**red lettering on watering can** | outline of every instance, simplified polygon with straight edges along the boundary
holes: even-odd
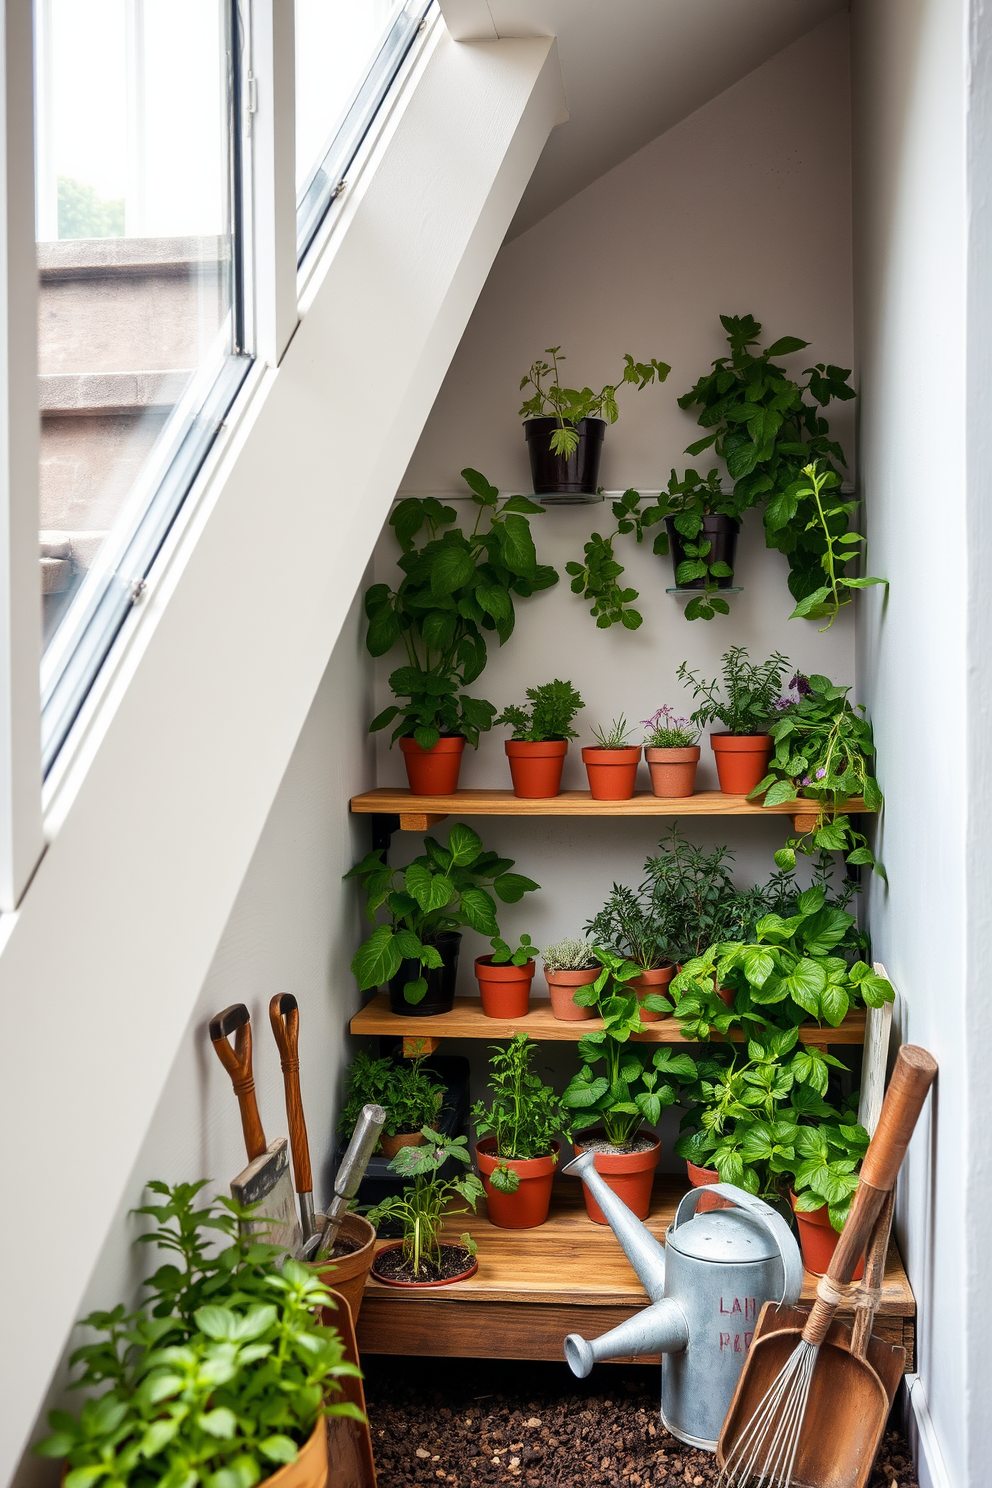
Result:
[[[720,1313],[728,1316],[741,1315],[745,1321],[757,1317],[757,1308],[756,1299],[752,1297],[739,1298],[735,1297],[730,1299],[731,1305],[727,1307],[727,1299],[721,1296],[720,1301]]]
[[[747,1352],[753,1339],[753,1332],[740,1333],[719,1332],[719,1348],[721,1353],[728,1351],[737,1354]]]

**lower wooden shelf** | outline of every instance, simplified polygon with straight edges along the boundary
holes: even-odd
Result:
[[[443,1237],[454,1242],[467,1228],[478,1243],[479,1271],[471,1278],[447,1287],[420,1292],[383,1286],[370,1278],[366,1286],[357,1329],[361,1353],[563,1360],[563,1340],[570,1331],[594,1338],[648,1305],[647,1297],[611,1230],[588,1221],[579,1180],[563,1178],[556,1184],[549,1221],[539,1228],[520,1231],[502,1230],[489,1223],[482,1200],[477,1215],[454,1214],[447,1222]],[[886,1341],[907,1348],[907,1372],[914,1368],[916,1303],[895,1244],[890,1247],[874,1333]],[[670,1174],[657,1177],[648,1227],[661,1239],[687,1186],[685,1180]],[[813,1301],[817,1279],[807,1272],[802,1301]],[[643,1358],[637,1362],[658,1362],[658,1358]]]

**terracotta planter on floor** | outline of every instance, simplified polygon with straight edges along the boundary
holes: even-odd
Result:
[[[624,800],[632,798],[635,789],[637,770],[641,755],[641,746],[616,749],[606,749],[598,747],[584,747],[581,752],[586,769],[592,798],[599,800]]]
[[[773,751],[773,741],[771,735],[736,736],[726,733],[719,733],[710,735],[710,741],[715,757],[721,793],[732,795],[746,795],[757,786],[767,773],[767,767]]]
[[[421,1131],[397,1133],[391,1136],[383,1135],[380,1139],[381,1154],[389,1159],[393,1158],[402,1147],[424,1145],[426,1140]]]
[[[626,985],[635,990],[640,1001],[650,994],[661,993],[663,995],[676,973],[675,965],[670,964],[662,967],[645,969],[640,976],[634,978]],[[656,1011],[643,1009],[643,1005],[640,1011],[640,1018],[643,1023],[659,1021],[666,1015]]]
[[[398,741],[403,755],[411,792],[420,795],[451,795],[457,790],[461,761],[466,742],[464,736],[443,736],[430,750],[425,750],[411,737],[403,737]]]
[[[699,745],[683,748],[645,748],[645,757],[649,767],[653,794],[662,798],[684,798],[694,794],[696,773],[701,752]]]
[[[541,1226],[547,1219],[559,1148],[559,1142],[553,1142],[553,1152],[546,1156],[530,1159],[506,1159],[501,1162],[496,1156],[497,1138],[487,1137],[476,1145],[477,1160],[485,1191],[489,1221],[497,1227],[511,1229],[525,1229]],[[520,1181],[517,1190],[511,1194],[501,1192],[490,1184],[489,1176],[497,1166],[507,1166],[519,1175]]]
[[[553,1015],[558,1021],[577,1021],[590,1019],[597,1015],[595,1007],[583,1007],[574,1003],[574,992],[579,987],[588,985],[595,981],[601,972],[599,965],[578,970],[563,970],[551,971],[545,968],[545,976],[550,996]]]
[[[645,1220],[649,1215],[654,1177],[660,1156],[660,1140],[656,1139],[650,1149],[631,1153],[603,1152],[597,1151],[594,1155],[594,1166],[609,1186],[627,1205],[638,1219]],[[608,1223],[599,1206],[584,1184],[583,1189],[588,1215],[592,1221],[604,1225]],[[580,1140],[573,1144],[576,1156],[585,1150]],[[585,1137],[605,1137],[603,1130],[596,1130]]]
[[[508,758],[514,795],[523,798],[550,798],[559,795],[564,760],[568,747],[568,740],[552,740],[533,743],[525,741],[508,740],[504,746]]]
[[[796,1195],[790,1191],[790,1199],[798,1226],[803,1260],[806,1269],[816,1276],[826,1275],[840,1236],[830,1223],[827,1205],[811,1212],[802,1212],[796,1209]],[[854,1271],[853,1280],[858,1282],[863,1277],[865,1261],[862,1255]]]
[[[492,955],[476,958],[475,973],[479,984],[484,1016],[498,1019],[517,1019],[526,1016],[529,1010],[530,990],[536,967],[535,961],[531,960],[518,967],[511,963],[494,965]]]
[[[719,1183],[720,1179],[717,1170],[702,1168],[686,1160],[687,1173],[692,1187],[697,1188]],[[731,1202],[715,1194],[704,1194],[698,1202],[696,1213],[703,1213],[722,1208],[734,1207]]]
[[[333,1261],[329,1261],[313,1267],[325,1285],[346,1297],[353,1322],[357,1323],[367,1276],[372,1262],[376,1233],[369,1221],[359,1214],[347,1213],[342,1221],[338,1237],[359,1242],[360,1248]],[[326,1307],[322,1311],[324,1324],[334,1326],[335,1312]],[[320,1216],[318,1222],[322,1222],[324,1217]]]

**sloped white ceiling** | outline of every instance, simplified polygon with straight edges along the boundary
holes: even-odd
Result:
[[[557,36],[570,119],[553,131],[517,211],[509,236],[516,236],[652,139],[667,130],[836,11],[847,8],[847,0],[442,0],[442,9],[454,34],[499,37]]]

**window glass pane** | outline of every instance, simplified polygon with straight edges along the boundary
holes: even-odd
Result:
[[[237,30],[235,0],[35,0],[41,453],[41,556],[46,652],[44,683],[47,709],[74,712],[126,611],[129,594],[143,578],[219,423],[218,377],[230,402],[230,362],[243,363],[239,253],[234,206],[239,146],[235,128]],[[87,661],[66,691],[65,672]],[[98,620],[101,635],[85,633]]]
[[[433,0],[295,0],[296,30],[296,144],[298,207],[298,260],[303,257],[411,47]]]

